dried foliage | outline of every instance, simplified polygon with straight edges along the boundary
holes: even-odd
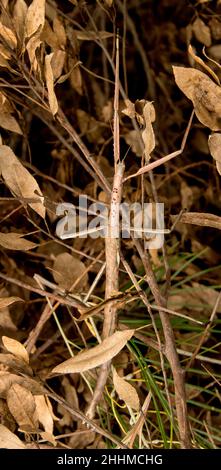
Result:
[[[174,0],[140,2],[136,0],[95,0],[91,2],[48,0],[0,0],[0,176],[1,180],[0,277],[0,324],[1,340],[0,363],[0,448],[21,449],[36,447],[97,448],[119,447],[140,448],[220,448],[220,371],[221,255],[220,251],[221,99],[221,1],[178,2]],[[136,231],[139,216],[136,212],[136,203],[143,208],[146,202],[152,203],[152,226],[148,232]],[[121,202],[132,205],[131,227],[125,236],[119,236]],[[164,244],[157,246],[158,234],[151,233],[158,222],[156,207],[157,202],[164,203]],[[109,214],[105,238],[93,219],[97,214],[96,204],[103,204]],[[77,228],[78,236],[69,237],[72,226],[66,215],[71,206],[82,216]],[[86,209],[78,208],[79,196],[87,196],[90,226],[86,226]]]

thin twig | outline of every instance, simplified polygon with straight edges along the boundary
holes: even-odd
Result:
[[[40,317],[36,325],[31,331],[25,343],[25,345],[26,349],[29,354],[31,353],[36,342],[45,324],[49,319],[51,317],[52,311],[55,311],[57,307],[58,307],[60,303],[58,302],[57,301],[55,305],[53,305],[54,301],[52,301],[52,305],[53,309],[52,310],[48,304],[46,304]]]
[[[14,285],[16,285],[25,289],[29,291],[41,295],[39,296],[47,297],[60,302],[62,304],[72,306],[72,307],[85,309],[85,304],[81,301],[72,297],[67,296],[63,297],[58,295],[54,293],[48,292],[30,285],[24,282],[6,275],[0,272],[0,278],[4,279],[5,281]]]
[[[135,173],[124,178],[124,182],[128,181],[130,179],[138,176],[148,172],[158,167],[163,164],[167,163],[170,160],[177,156],[181,155],[185,147],[187,139],[189,133],[193,118],[194,114],[194,110],[193,110],[190,117],[184,136],[181,145],[180,149],[169,154],[163,157],[158,160],[147,165],[146,165],[139,170]]]
[[[180,436],[180,440],[182,448],[191,448],[190,431],[187,410],[185,387],[184,372],[181,367],[175,343],[174,333],[170,321],[168,314],[159,309],[159,313],[162,325],[165,341],[165,354],[170,364],[174,382],[175,399],[178,427]],[[138,240],[133,239],[143,264],[146,274],[148,283],[156,302],[159,306],[166,307],[164,299],[161,294],[152,269],[148,254],[143,249]]]

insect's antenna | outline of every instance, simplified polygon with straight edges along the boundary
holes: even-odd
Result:
[[[131,146],[129,146],[122,160],[124,162],[131,148]]]

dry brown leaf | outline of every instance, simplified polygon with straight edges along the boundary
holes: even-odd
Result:
[[[65,29],[61,20],[56,15],[53,20],[53,29],[56,35],[59,47],[59,48],[64,49],[66,45],[67,40],[66,33]]]
[[[32,35],[38,31],[40,27],[44,28],[43,27],[45,19],[45,0],[33,0],[27,11],[25,29],[26,38],[30,38]]]
[[[83,85],[81,72],[80,67],[75,64],[79,61],[76,59],[71,59],[73,58],[69,59],[69,67],[71,71],[70,76],[70,81],[71,85],[76,92],[80,95],[83,95]]]
[[[195,282],[193,282],[193,288],[196,293],[197,298],[202,301],[202,305],[204,309],[205,305],[210,307],[210,308],[211,313],[217,300],[219,295],[218,291],[210,287],[204,286],[202,284]],[[220,301],[216,311],[217,313],[221,313],[221,301]]]
[[[22,134],[22,131],[19,125],[16,120],[11,114],[13,111],[13,109],[9,101],[3,93],[0,93],[0,113],[1,117],[0,122],[0,126],[5,129],[20,134]]]
[[[134,130],[125,136],[125,139],[128,144],[131,145],[132,149],[138,156],[142,156],[144,151],[146,161],[148,162],[150,158],[151,153],[155,147],[155,138],[152,124],[155,120],[155,110],[152,102],[144,100],[137,100],[135,104],[128,99],[126,99],[125,102],[126,108],[122,110],[122,113],[126,115],[132,119],[136,118],[137,122],[144,127],[144,129],[141,134],[142,139],[140,142],[137,132]],[[142,140],[144,145],[144,148],[142,148]],[[134,136],[134,142],[132,141]]]
[[[3,307],[3,305],[0,311],[0,328],[2,328],[5,332],[7,331],[12,333],[16,331],[18,329],[12,320],[9,308],[7,307]],[[6,299],[10,298],[9,295],[9,293],[6,288],[2,288],[1,290],[0,288],[0,297],[2,301],[2,306],[4,303],[4,299]],[[1,301],[0,304],[1,306]]]
[[[27,362],[20,358],[15,356],[12,354],[8,354],[0,353],[0,363],[9,368],[13,371],[13,373],[19,374],[21,373],[29,376],[33,376],[33,374],[32,370],[28,364],[27,363]]]
[[[18,297],[14,296],[10,297],[0,297],[0,309],[3,309],[16,302],[24,302],[24,300]]]
[[[211,288],[199,283],[193,282],[192,287],[188,288],[182,288],[178,289],[174,295],[170,294],[168,301],[168,308],[175,310],[181,310],[183,309],[188,310],[191,312],[203,312],[207,317],[209,312],[211,312],[217,300],[219,293],[215,290]],[[221,302],[217,308],[217,313],[221,313]]]
[[[48,92],[48,97],[50,109],[54,117],[58,110],[58,104],[56,96],[54,90],[54,81],[53,72],[51,64],[52,59],[55,53],[51,53],[45,56],[45,74],[46,84]]]
[[[43,218],[45,218],[45,208],[43,204],[44,200],[40,189],[38,184],[35,179],[21,163],[17,157],[16,157],[11,148],[5,145],[0,145],[0,172],[10,190],[18,197],[26,198],[30,199],[37,199],[37,202],[29,203],[29,206],[39,214]]]
[[[100,144],[104,143],[104,139],[102,130],[101,123],[98,121],[92,116],[83,110],[81,109],[77,109],[76,111],[78,122],[81,132],[81,133],[86,135],[89,142],[99,143]]]
[[[197,63],[209,74],[216,83],[220,86],[220,81],[216,73],[207,65],[205,61],[200,58],[196,53],[195,49],[193,48],[191,44],[189,44],[188,51],[188,52],[190,55],[194,60]],[[207,56],[204,50],[204,55],[208,58]]]
[[[25,29],[25,39],[30,38],[27,44],[26,48],[28,52],[30,63],[34,70],[36,70],[38,65],[36,60],[35,53],[36,49],[40,46],[41,42],[40,36],[43,29],[44,24],[45,20],[45,0],[33,0],[27,11]]]
[[[55,81],[61,76],[65,61],[66,54],[65,51],[63,51],[58,49],[54,51],[54,54],[51,61],[51,66],[53,74],[54,81]]]
[[[0,424],[0,448],[3,449],[25,449],[26,447],[24,443],[13,433],[6,427],[4,425]]]
[[[2,24],[0,20],[0,37],[4,38],[3,39],[8,45],[11,49],[15,49],[17,46],[17,39],[13,31],[9,28]]]
[[[208,144],[210,152],[213,158],[214,158],[216,162],[216,166],[219,173],[221,176],[221,133],[213,133],[215,134],[211,134],[208,139]]]
[[[21,129],[18,123],[14,117],[10,114],[2,113],[1,112],[0,126],[5,129],[19,134],[23,134]]]
[[[17,329],[17,327],[13,321],[11,317],[11,316],[10,312],[8,308],[3,308],[5,309],[1,309],[0,314],[0,328],[4,329],[4,331],[10,331],[11,333],[16,331]]]
[[[21,385],[32,392],[35,395],[41,395],[46,393],[46,392],[43,387],[39,384],[34,379],[22,377],[16,374],[13,374],[9,372],[1,372],[0,370],[0,397],[5,398],[6,398],[7,393],[11,386],[16,383]]]
[[[111,99],[109,99],[103,106],[101,103],[101,119],[104,120],[105,123],[109,123],[111,120],[113,116],[113,103]]]
[[[136,115],[135,107],[134,103],[132,103],[129,99],[125,99],[124,104],[125,102],[126,108],[123,109],[122,112],[124,114],[132,119],[134,119]]]
[[[0,107],[2,112],[5,113],[9,113],[13,112],[13,109],[11,104],[5,95],[1,92],[0,93]]]
[[[65,252],[58,255],[55,260],[53,267],[53,276],[56,283],[60,285],[63,289],[69,290],[78,278],[83,275],[83,274],[86,269],[84,263],[77,258]],[[88,278],[87,272],[81,279],[74,290],[78,292],[83,290],[87,286]]]
[[[62,75],[56,82],[56,84],[60,84],[65,82],[70,76],[71,79],[71,75],[73,71],[76,67],[78,67],[81,62],[79,61],[78,61],[73,65],[72,69],[70,69],[67,73]]]
[[[78,428],[73,434],[70,439],[69,444],[70,448],[73,449],[87,449],[94,448],[93,444],[95,440],[96,434],[92,429],[88,429],[86,425],[81,425],[83,426],[78,426]]]
[[[141,157],[143,154],[143,147],[141,144],[138,134],[137,130],[132,130],[123,136],[126,142],[131,148],[131,150],[137,155],[135,156]]]
[[[11,69],[7,61],[4,57],[1,56],[1,53],[0,56],[0,67],[4,67],[9,69],[10,71]]]
[[[0,232],[0,245],[7,249],[27,251],[32,249],[38,246],[34,243],[26,239],[22,238],[25,235],[17,233],[10,232],[12,233],[4,233]]]
[[[55,50],[59,48],[59,45],[58,40],[56,34],[52,29],[48,21],[46,19],[42,30],[40,38],[42,42],[44,42],[48,45],[53,49]]]
[[[39,395],[34,397],[36,406],[36,410],[38,418],[38,421],[42,424],[45,431],[47,433],[50,435],[53,435],[53,417],[51,413],[50,409],[48,406],[47,399],[48,398],[43,395]]]
[[[183,92],[193,103],[196,114],[200,122],[214,131],[221,130],[221,88],[216,84],[206,75],[202,72],[193,68],[178,67],[174,65],[173,69],[175,80],[178,86]]]
[[[13,384],[8,391],[7,396],[7,401],[8,407],[11,413],[18,424],[21,430],[29,432],[36,432],[38,425],[38,417],[36,409],[35,399],[30,391],[18,384]]]
[[[1,424],[2,424],[8,428],[11,432],[15,432],[17,425],[14,419],[9,410],[6,402],[4,399],[0,398],[0,408]],[[0,447],[1,449],[1,445]]]
[[[193,22],[192,29],[195,35],[196,39],[207,47],[210,47],[211,43],[211,37],[210,28],[206,25],[202,19],[198,18]]]
[[[18,357],[22,359],[27,363],[29,363],[29,357],[28,353],[23,345],[18,341],[12,338],[10,338],[6,336],[2,336],[2,341],[4,346],[7,350],[9,352]]]
[[[214,41],[219,41],[221,38],[221,23],[217,17],[213,16],[212,15],[210,22],[209,20],[209,24],[211,31],[212,38],[216,40]]]
[[[95,40],[103,40],[108,38],[113,37],[113,33],[112,33],[105,31],[99,31],[97,32],[91,31],[76,30],[74,31],[77,39],[80,40],[84,40],[88,41]]]
[[[119,376],[115,368],[113,368],[113,381],[115,389],[117,392],[120,398],[121,399],[125,402],[127,406],[129,406],[137,411],[139,410],[140,406],[140,402],[139,397],[135,388],[123,378]]]
[[[57,442],[53,434],[51,434],[47,432],[42,431],[41,433],[40,431],[40,435],[42,439],[49,442],[55,447],[57,446]],[[51,449],[51,447],[47,447],[50,449]]]
[[[145,155],[146,161],[149,161],[151,152],[154,150],[155,146],[155,138],[152,124],[155,120],[155,110],[153,104],[150,102],[146,102],[146,103],[143,109],[143,115],[145,128],[141,135],[144,143]]]
[[[221,175],[221,163],[217,161],[216,163],[216,167],[219,174]]]
[[[208,51],[208,54],[214,59],[220,61],[221,57],[221,44],[218,44],[211,46]]]
[[[95,368],[108,361],[118,354],[125,345],[129,339],[133,336],[135,330],[129,329],[131,330],[117,331],[111,336],[103,340],[103,342],[95,347],[80,353],[76,356],[67,360],[55,367],[52,371],[53,374],[61,374],[81,372]]]
[[[0,44],[0,53],[3,58],[7,59],[7,60],[11,58],[11,54],[10,52],[4,45]]]
[[[16,1],[13,12],[13,20],[16,30],[16,32],[22,44],[23,44],[25,29],[25,22],[28,8],[26,3],[25,0],[16,0]]]

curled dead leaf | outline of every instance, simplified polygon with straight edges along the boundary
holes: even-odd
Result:
[[[208,144],[210,152],[213,158],[214,158],[216,162],[216,166],[219,173],[221,176],[221,133],[213,133],[215,134],[211,134],[208,139]]]
[[[102,130],[101,123],[98,121],[92,116],[88,114],[88,113],[81,109],[77,109],[76,113],[77,115],[78,123],[82,134],[86,134],[88,141],[92,142],[103,143],[104,139],[102,134]]]
[[[68,62],[69,68],[71,72],[69,76],[70,82],[73,89],[80,95],[84,94],[83,93],[83,84],[81,70],[79,65],[78,64],[79,62],[77,58],[74,58],[74,59],[71,57]]]
[[[61,374],[81,372],[97,367],[110,360],[120,352],[127,342],[133,335],[135,330],[129,329],[131,330],[117,331],[111,336],[103,340],[103,342],[95,347],[80,353],[76,356],[67,360],[55,367],[52,371],[53,374]]]
[[[0,126],[5,129],[22,135],[22,131],[18,123],[12,114],[14,110],[6,96],[1,92],[0,93],[0,113],[1,117],[0,122]],[[0,52],[1,54],[1,50],[0,48]]]
[[[5,398],[10,387],[15,383],[19,384],[26,388],[26,389],[31,391],[34,395],[41,395],[46,393],[46,391],[36,380],[26,377],[22,377],[16,374],[13,374],[9,372],[4,372],[0,371],[0,397]]]
[[[18,233],[12,233],[14,232],[8,233],[4,233],[0,232],[0,245],[7,249],[16,250],[27,251],[32,249],[38,246],[34,243],[26,239],[22,238],[25,235]]]
[[[30,38],[35,33],[40,30],[38,29],[43,27],[45,19],[45,0],[33,0],[29,7],[27,11],[25,27],[25,30],[26,38]]]
[[[4,425],[0,424],[0,448],[3,449],[25,449],[26,447],[26,445],[13,433],[6,427]]]
[[[5,129],[18,134],[22,134],[22,131],[18,123],[14,117],[10,114],[2,113],[1,114],[0,126]]]
[[[124,138],[126,142],[131,148],[131,150],[137,155],[135,156],[141,157],[143,154],[143,147],[141,144],[137,130],[134,130],[134,129],[126,133],[124,136]]]
[[[16,1],[13,12],[13,20],[16,30],[16,32],[21,42],[21,44],[23,44],[25,29],[25,22],[28,8],[26,3],[25,0],[16,0]]]
[[[53,74],[53,77],[54,81],[55,81],[61,76],[64,65],[66,55],[65,51],[57,49],[54,53],[54,54],[51,61],[51,66]],[[57,84],[58,82],[58,81],[56,82]]]
[[[174,66],[173,69],[176,83],[186,96],[192,101],[196,115],[201,123],[208,127],[213,131],[217,131],[221,129],[221,87],[214,83],[207,75],[200,71],[193,68],[190,68]]]
[[[122,113],[126,115],[132,119],[136,118],[138,124],[145,129],[141,132],[141,139],[138,134],[135,130],[130,131],[125,137],[126,142],[131,145],[132,149],[138,156],[142,156],[143,152],[145,153],[145,159],[147,163],[149,161],[151,152],[155,149],[155,137],[152,124],[155,120],[156,116],[154,107],[152,102],[145,100],[137,100],[134,105],[128,98],[125,101],[126,108],[122,110]],[[144,148],[142,148],[142,140],[143,142]]]
[[[24,38],[29,39],[26,48],[28,53],[31,66],[36,70],[37,68],[37,63],[35,55],[35,52],[41,43],[41,38],[40,40],[41,33],[43,29],[45,20],[45,0],[33,0],[27,11],[25,26],[25,34]]]
[[[0,44],[0,53],[1,57],[2,57],[7,60],[9,60],[11,57],[11,52],[2,44]]]
[[[85,41],[98,40],[106,39],[112,37],[113,37],[113,33],[105,31],[98,31],[98,32],[82,30],[75,30],[75,34],[78,40],[87,40]]]
[[[55,31],[58,43],[60,48],[64,49],[67,41],[66,32],[64,26],[62,22],[58,16],[55,16],[53,20],[53,30]]]
[[[135,388],[123,378],[119,376],[115,368],[113,368],[113,380],[114,386],[120,398],[129,406],[137,411],[139,410],[140,406],[140,402],[139,397]]]
[[[36,432],[38,425],[38,418],[35,401],[34,397],[31,392],[22,386],[15,383],[9,388],[7,395],[7,401],[8,407],[12,415],[18,424],[21,430],[28,432]]]
[[[53,277],[57,284],[66,290],[70,290],[72,286],[76,283],[76,288],[73,290],[76,292],[82,291],[87,285],[88,279],[88,274],[86,273],[84,274],[86,268],[83,262],[77,258],[65,252],[58,255],[55,260],[53,267]],[[76,281],[81,277],[78,284]]]
[[[29,376],[33,376],[33,373],[31,368],[27,363],[25,360],[20,357],[7,353],[9,354],[0,353],[0,364],[2,364],[13,371],[13,373],[20,374],[24,374]]]
[[[43,425],[45,432],[51,435],[53,435],[53,417],[50,409],[48,406],[47,399],[48,398],[43,395],[39,395],[34,397],[35,401],[36,409],[39,422]]]
[[[192,29],[194,33],[196,38],[199,42],[203,44],[207,47],[210,47],[212,41],[211,40],[211,34],[210,29],[204,22],[201,18],[196,18],[192,26]]]
[[[27,363],[29,363],[29,357],[28,353],[23,345],[18,341],[12,338],[10,338],[6,336],[2,336],[2,341],[4,346],[7,350],[9,352],[22,359]]]
[[[12,30],[4,25],[3,25],[1,21],[0,22],[0,35],[6,43],[11,49],[15,49],[17,46],[17,40],[16,36]]]
[[[51,53],[45,56],[45,74],[46,84],[48,92],[48,97],[50,109],[54,117],[58,110],[58,104],[56,96],[54,90],[54,79],[52,67],[51,62],[54,55],[54,53]]]
[[[11,148],[5,145],[0,145],[0,172],[10,190],[18,197],[30,199],[35,199],[37,202],[31,202],[27,204],[34,210],[43,218],[45,218],[45,208],[43,204],[44,200],[40,189],[38,184],[33,176],[29,172],[21,163],[14,153]]]
[[[155,120],[155,111],[154,107],[152,103],[147,101],[143,109],[143,115],[145,128],[142,133],[142,137],[144,144],[145,155],[146,161],[149,161],[151,152],[154,150],[155,146],[155,137],[152,124]]]

